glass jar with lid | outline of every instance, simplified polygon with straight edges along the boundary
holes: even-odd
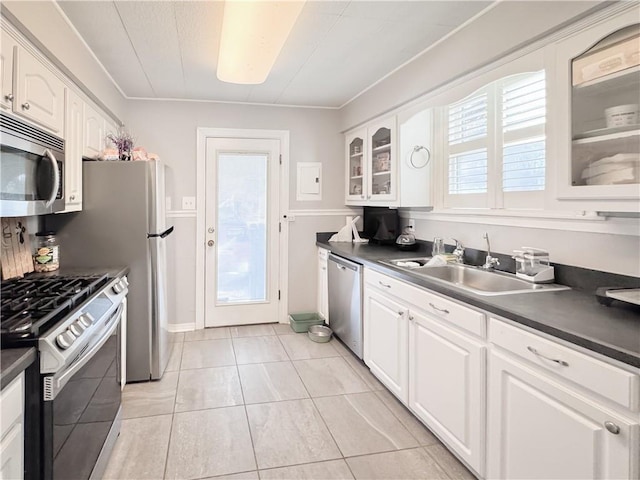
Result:
[[[55,232],[49,231],[45,232],[40,232],[36,233],[35,251],[33,256],[34,260],[34,268],[35,272],[50,272],[59,269],[59,247]]]

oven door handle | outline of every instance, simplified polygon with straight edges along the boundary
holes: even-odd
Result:
[[[50,161],[52,165],[54,176],[54,183],[51,195],[47,202],[45,204],[46,207],[50,207],[56,199],[58,190],[60,185],[60,176],[57,161],[53,154],[49,149],[45,149],[44,154]]]
[[[82,353],[79,358],[72,363],[64,370],[49,377],[45,377],[44,400],[46,401],[53,400],[74,374],[80,370],[107,341],[116,329],[120,321],[124,305],[121,303],[117,310],[110,318],[109,322],[114,322],[97,342],[89,349]],[[51,379],[48,386],[47,378]]]

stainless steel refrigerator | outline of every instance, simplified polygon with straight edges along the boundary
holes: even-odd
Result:
[[[167,228],[165,217],[165,166],[159,161],[84,161],[83,166],[83,210],[75,214],[57,215],[52,221],[58,232],[61,265],[69,267],[95,267],[126,266],[130,267],[126,340],[126,362],[127,382],[162,378],[170,353],[167,325],[166,237],[173,231],[173,227]]]

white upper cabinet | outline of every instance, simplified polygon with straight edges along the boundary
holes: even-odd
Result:
[[[0,88],[0,107],[10,110],[12,109],[14,97],[13,80],[13,71],[14,51],[17,44],[3,29],[1,36],[0,53],[0,79],[1,83]]]
[[[398,207],[426,207],[432,205],[430,184],[432,167],[431,165],[433,130],[432,109],[414,108],[398,115],[382,119],[345,135],[346,180],[345,185],[345,205],[376,205]]]
[[[84,102],[75,92],[68,90],[67,95],[65,121],[65,128],[67,139],[65,143],[65,163],[64,167],[65,185],[65,212],[78,211],[82,209],[82,165],[83,143],[83,124]]]
[[[395,202],[397,195],[397,174],[396,117],[389,117],[371,125],[367,128],[368,152],[367,160],[368,172],[367,179],[368,185],[367,202],[382,202],[386,205]]]
[[[394,205],[397,197],[396,123],[396,117],[390,117],[369,125],[365,128],[347,134],[345,138],[346,166],[346,187],[345,204],[350,205]]]
[[[18,46],[15,50],[14,63],[16,91],[14,93],[13,112],[35,123],[60,137],[64,138],[64,129],[65,85],[54,73],[22,47]]]
[[[396,206],[401,207],[425,207],[433,205],[431,182],[433,169],[433,157],[434,151],[433,138],[433,109],[418,108],[403,112],[398,115],[398,195]]]
[[[90,104],[85,103],[83,121],[84,125],[83,144],[83,151],[82,155],[89,158],[96,158],[102,153],[105,143],[105,134],[106,123],[104,117],[89,105]]]
[[[365,180],[367,176],[367,167],[366,128],[364,128],[346,135],[345,141],[346,159],[346,179],[345,204],[364,204],[368,190],[368,182]]]
[[[638,211],[640,191],[640,121],[638,117],[638,105],[640,101],[640,25],[636,9],[610,18],[557,44],[557,73],[555,86],[558,90],[557,107],[553,112],[559,116],[558,133],[557,192],[560,200],[582,200],[596,210],[613,211]]]

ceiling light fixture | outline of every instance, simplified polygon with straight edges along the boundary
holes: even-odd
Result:
[[[265,81],[296,21],[304,5],[304,0],[266,1],[226,0],[224,7],[224,12],[218,59],[217,74],[218,79],[225,82],[240,84],[259,84]]]

